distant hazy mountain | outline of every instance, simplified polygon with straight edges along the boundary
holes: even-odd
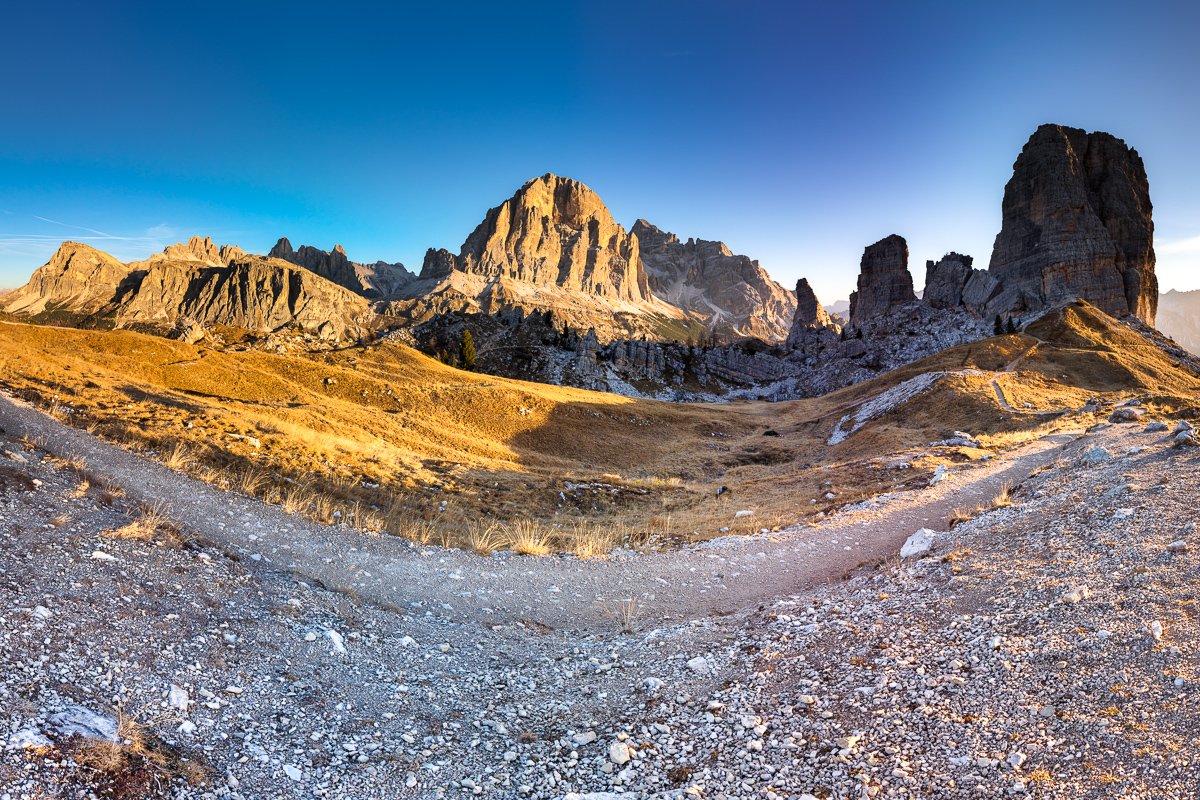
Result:
[[[1200,354],[1200,290],[1182,292],[1171,290],[1159,296],[1157,327],[1164,333],[1171,337],[1182,346],[1194,353]]]

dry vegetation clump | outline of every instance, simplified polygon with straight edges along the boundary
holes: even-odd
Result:
[[[641,618],[641,609],[636,597],[631,597],[626,599],[618,601],[605,609],[606,614],[612,618],[621,632],[625,634],[632,634],[636,632],[638,622]]]
[[[625,540],[625,530],[614,525],[590,520],[578,520],[566,536],[566,550],[579,558],[604,558]]]
[[[174,445],[169,451],[164,453],[162,457],[162,463],[171,470],[184,471],[194,460],[188,447],[183,441],[176,441]]]
[[[990,507],[993,510],[1012,506],[1014,503],[1014,488],[1011,483],[1004,483],[991,502]]]
[[[1015,504],[1015,489],[1012,484],[1005,482],[988,504],[980,505],[970,508],[960,507],[953,510],[947,517],[947,525],[951,529],[957,525],[971,520],[980,515],[989,511],[1010,507]]]
[[[138,514],[125,525],[102,533],[104,538],[163,543],[172,546],[179,546],[182,542],[180,530],[166,514],[162,506],[157,504],[151,505],[142,504]]]
[[[479,555],[489,555],[502,548],[508,543],[503,527],[493,522],[486,522],[472,521],[468,524],[465,539],[468,548]]]
[[[202,762],[186,757],[159,738],[153,731],[154,726],[175,721],[173,715],[152,715],[148,708],[131,714],[121,705],[116,710],[117,726],[116,741],[73,735],[63,748],[78,767],[91,775],[94,788],[103,796],[117,800],[139,800],[169,796],[173,786],[180,782],[197,787],[208,779],[209,771]]]
[[[553,534],[530,520],[519,520],[508,527],[506,538],[511,549],[518,554],[534,556],[544,556],[550,554],[553,548]]]
[[[946,520],[948,528],[952,529],[956,526],[963,523],[971,521],[979,512],[979,508],[969,509],[959,507],[951,511]]]

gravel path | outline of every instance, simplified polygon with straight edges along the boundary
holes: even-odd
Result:
[[[388,607],[421,605],[449,618],[493,624],[524,619],[564,630],[612,628],[614,608],[635,597],[641,614],[662,621],[695,619],[749,608],[841,578],[862,566],[893,558],[907,537],[920,528],[943,529],[947,515],[956,508],[986,505],[1005,484],[1017,484],[1039,468],[1054,461],[1076,434],[1058,434],[1029,443],[1001,457],[964,467],[929,489],[893,495],[838,514],[819,525],[800,525],[777,533],[723,538],[684,550],[655,554],[617,553],[605,560],[581,560],[571,557],[526,557],[503,553],[488,558],[461,551],[418,546],[401,539],[316,524],[250,498],[224,492],[62,424],[14,398],[0,394],[0,425],[10,436],[28,435],[44,442],[51,452],[83,456],[92,470],[121,485],[132,498],[160,505],[167,515],[192,532],[239,556],[250,568],[283,572]]]

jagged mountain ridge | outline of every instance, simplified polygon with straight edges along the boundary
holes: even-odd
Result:
[[[268,253],[268,257],[281,259],[305,268],[347,289],[370,299],[386,299],[398,296],[401,290],[417,277],[402,264],[377,261],[373,265],[350,261],[343,247],[338,243],[329,252],[305,244],[294,250],[288,237],[281,237]]]
[[[370,306],[365,299],[312,272],[279,259],[247,254],[236,246],[215,246],[209,237],[193,237],[187,242],[173,245],[147,259],[126,264],[88,245],[65,242],[43,267],[36,270],[28,283],[5,299],[4,311],[43,318],[48,314],[65,314],[119,325],[146,324],[169,330],[182,325],[239,328],[256,332],[269,332],[291,326],[335,339],[355,334],[369,322]]]
[[[685,244],[673,233],[663,230],[643,219],[638,219],[630,229],[639,242],[651,290],[659,297],[700,317],[709,328],[727,337],[751,337],[774,343],[785,339],[796,310],[796,296],[774,281],[758,262],[743,255],[735,255],[724,242],[689,238]]]

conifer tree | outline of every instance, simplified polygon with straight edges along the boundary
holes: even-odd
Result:
[[[462,367],[467,370],[473,370],[476,363],[476,348],[470,330],[464,330],[462,337],[461,345]]]

